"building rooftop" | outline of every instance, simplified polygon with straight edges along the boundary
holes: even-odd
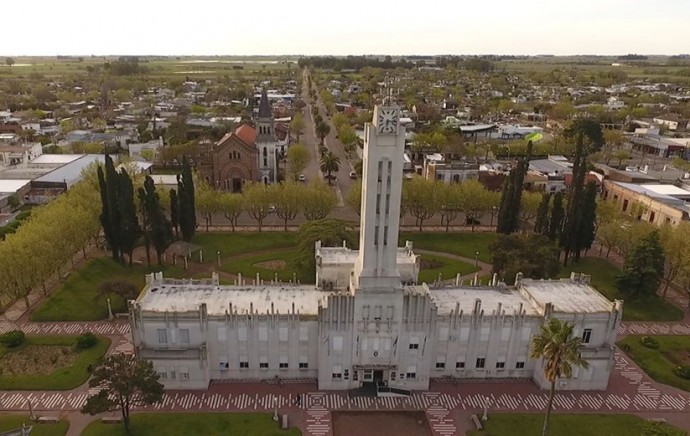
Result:
[[[359,254],[359,250],[352,249],[345,247],[317,247],[317,255],[321,255],[322,263],[327,264],[333,264],[354,265],[355,262]],[[397,254],[397,265],[408,264],[415,264],[416,259],[411,250],[411,246],[408,247],[398,247]]]
[[[30,164],[66,164],[74,161],[84,156],[83,154],[44,154],[39,156],[31,161],[30,160]]]
[[[546,304],[551,303],[555,312],[576,313],[592,313],[611,312],[614,304],[588,284],[588,280],[568,278],[556,280],[543,280],[523,279],[519,291],[543,312]]]
[[[4,193],[11,194],[15,193],[25,186],[31,183],[31,180],[19,179],[0,179],[0,193]]]
[[[206,303],[208,315],[223,315],[232,308],[232,313],[247,314],[251,309],[255,313],[264,314],[273,310],[278,313],[284,314],[291,313],[294,309],[297,313],[307,315],[317,315],[319,305],[326,305],[328,293],[321,291],[313,285],[297,285],[285,284],[269,285],[217,286],[209,283],[197,284],[189,284],[189,281],[180,281],[180,284],[170,284],[168,279],[162,284],[153,284],[147,287],[137,301],[142,311],[159,312],[188,312],[198,311],[201,304]]]
[[[104,155],[97,155],[90,154],[86,155],[82,155],[77,159],[70,162],[34,180],[37,182],[50,183],[65,183],[68,188],[81,179],[81,177],[83,170],[93,163],[104,164]]]
[[[476,301],[481,300],[481,309],[484,310],[485,314],[490,315],[500,307],[507,315],[512,315],[521,310],[525,311],[525,315],[538,315],[540,314],[536,307],[532,305],[528,299],[512,287],[467,287],[432,289],[429,290],[433,300],[437,306],[439,315],[449,315],[458,308],[464,314],[471,314],[475,308]]]

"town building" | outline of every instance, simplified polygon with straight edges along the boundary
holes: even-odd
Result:
[[[675,225],[690,219],[690,191],[670,184],[647,183],[643,184],[617,181],[606,179],[603,184],[603,191],[602,195],[605,200],[611,201],[618,205],[619,209],[625,213],[635,213],[639,219],[660,226],[667,224]]]
[[[359,250],[316,246],[317,284],[281,283],[272,278],[238,276],[235,285],[220,285],[217,274],[208,280],[166,279],[161,272],[148,275],[144,289],[136,300],[129,303],[134,345],[138,357],[150,360],[167,389],[204,389],[213,381],[261,379],[316,379],[320,389],[345,390],[369,385],[381,393],[428,389],[431,378],[504,379],[532,379],[542,389],[551,386],[543,377],[542,362],[529,358],[530,340],[551,317],[575,323],[575,333],[584,340],[580,353],[590,366],[559,382],[558,390],[606,390],[613,361],[616,333],[622,317],[622,301],[610,302],[590,285],[588,276],[573,273],[570,278],[557,280],[529,280],[518,274],[512,287],[493,277],[488,284],[470,283],[418,283],[419,260],[410,243],[398,248],[405,133],[399,122],[400,108],[389,102],[375,107],[373,122],[365,125]]]

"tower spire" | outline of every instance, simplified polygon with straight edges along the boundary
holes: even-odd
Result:
[[[272,113],[271,109],[267,95],[266,89],[263,87],[260,99],[258,118],[272,118]]]

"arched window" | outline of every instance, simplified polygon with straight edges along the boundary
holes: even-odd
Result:
[[[268,166],[267,155],[267,149],[265,146],[263,149],[263,165],[264,167]]]

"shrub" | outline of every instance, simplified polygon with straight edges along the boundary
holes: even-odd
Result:
[[[102,284],[99,289],[99,296],[102,297],[106,296],[109,294],[115,294],[121,297],[126,300],[133,299],[137,297],[140,290],[137,286],[132,283],[127,281],[117,280],[113,280],[111,281],[107,281]]]
[[[651,349],[657,349],[659,348],[659,344],[657,340],[652,337],[648,336],[644,336],[640,339],[640,343],[644,346]]]
[[[680,365],[679,365],[674,368],[674,373],[678,376],[685,379],[690,379],[690,366]]]
[[[18,346],[22,344],[25,340],[25,333],[19,330],[14,330],[3,334],[0,338],[0,344],[8,348],[13,348]]]
[[[95,335],[91,332],[87,332],[82,334],[77,337],[76,348],[79,350],[87,349],[93,347],[98,341]]]

